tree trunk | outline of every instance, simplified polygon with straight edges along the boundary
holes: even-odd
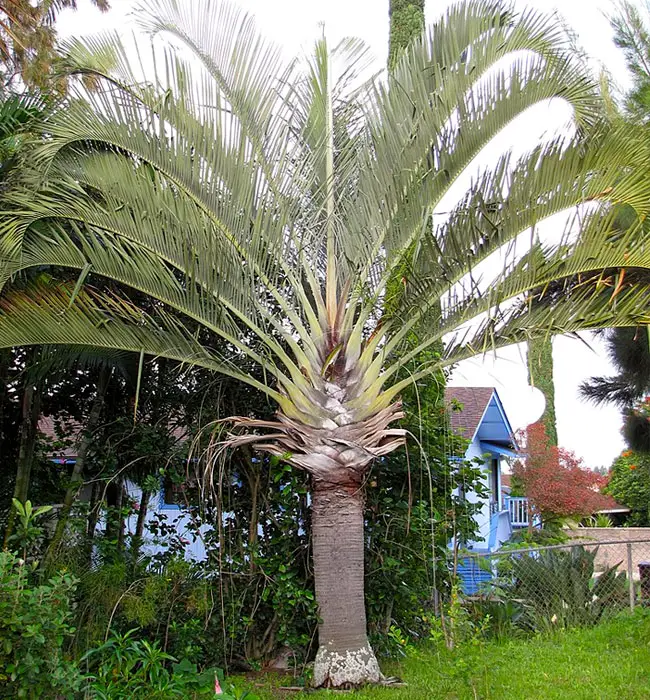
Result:
[[[111,371],[105,367],[100,370],[96,393],[79,447],[70,479],[70,483],[65,495],[63,503],[58,519],[55,531],[47,551],[43,566],[47,570],[51,566],[63,539],[74,501],[83,482],[83,472],[86,462],[87,454],[92,442],[92,437],[99,424],[105,396]]]
[[[100,501],[99,497],[101,485],[98,481],[93,484],[86,530],[86,539],[84,549],[84,560],[88,566],[92,566],[92,557],[94,545],[94,540],[97,524],[99,519]]]
[[[38,423],[40,415],[41,396],[40,388],[29,383],[24,390],[22,405],[22,418],[19,451],[16,474],[16,479],[13,497],[22,503],[28,499],[31,475],[35,451]],[[10,537],[12,533],[15,520],[15,509],[11,507],[4,538],[4,547],[6,548]]]
[[[0,459],[6,464],[7,456],[5,449],[5,410],[7,398],[7,388],[9,376],[9,369],[12,359],[12,353],[11,349],[0,350]]]
[[[319,607],[319,647],[314,666],[313,682],[316,687],[350,687],[368,683],[378,683],[382,678],[378,663],[367,637],[364,592],[364,539],[363,496],[361,487],[315,482],[313,491],[312,516],[313,559],[316,597]]]
[[[554,380],[553,371],[552,336],[545,338],[538,338],[528,342],[528,382],[541,391],[545,399],[545,409],[540,419],[544,426],[551,445],[557,446],[558,442],[556,422]]]
[[[122,512],[124,490],[121,477],[115,476],[108,484],[105,489],[106,509],[106,516],[105,539],[115,547],[115,553],[123,551],[124,535],[124,520]]]
[[[151,491],[144,489],[142,489],[135,531],[133,536],[131,550],[133,565],[135,567],[139,556],[143,541],[144,529],[148,510],[148,506],[151,496]]]
[[[119,485],[119,489],[117,497],[116,510],[117,519],[116,523],[117,527],[117,551],[121,553],[124,551],[125,539],[125,520],[123,512],[125,492],[124,482],[120,480]]]

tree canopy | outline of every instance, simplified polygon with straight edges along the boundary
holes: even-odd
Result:
[[[66,84],[57,73],[56,31],[55,22],[60,12],[66,8],[77,9],[77,0],[1,0],[0,5],[0,61],[2,65],[0,72],[5,89],[20,80],[27,89],[36,88],[40,90],[56,88],[60,89]],[[91,0],[94,5],[104,12],[109,9],[109,0]]]
[[[554,445],[547,434],[543,422],[537,422],[518,434],[518,441],[525,456],[523,460],[517,462],[513,470],[513,475],[521,485],[535,512],[541,514],[543,522],[559,518],[590,515],[598,511],[601,506],[600,488],[606,483],[603,477],[583,465],[581,460],[572,452]]]

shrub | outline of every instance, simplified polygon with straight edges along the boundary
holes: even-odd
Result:
[[[542,422],[537,422],[518,432],[518,441],[526,456],[524,460],[516,462],[513,469],[513,476],[520,483],[536,514],[541,514],[543,523],[567,517],[586,516],[598,511],[601,502],[598,489],[604,484],[603,479],[598,473],[585,467],[580,459],[572,452],[552,444]]]
[[[75,579],[67,573],[60,573],[39,585],[33,585],[34,565],[30,566],[11,552],[0,552],[0,697],[27,698],[73,697],[81,682],[81,676],[74,664],[64,658],[63,645],[74,631],[70,624],[72,613],[70,601],[75,589]]]

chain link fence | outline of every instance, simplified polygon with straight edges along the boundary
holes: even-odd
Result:
[[[460,553],[456,564],[459,583],[468,604],[482,607],[491,615],[506,615],[520,627],[538,630],[592,624],[627,609],[632,611],[639,605],[650,605],[650,538],[641,540],[587,542],[504,550],[488,553]]]

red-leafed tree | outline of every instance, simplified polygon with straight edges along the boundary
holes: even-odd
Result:
[[[590,515],[601,507],[602,497],[600,489],[605,483],[605,478],[584,466],[582,460],[571,451],[553,445],[550,440],[542,423],[538,422],[529,426],[518,434],[518,441],[524,458],[516,463],[513,470],[513,475],[518,480],[534,511],[541,514],[543,522],[561,517]]]

